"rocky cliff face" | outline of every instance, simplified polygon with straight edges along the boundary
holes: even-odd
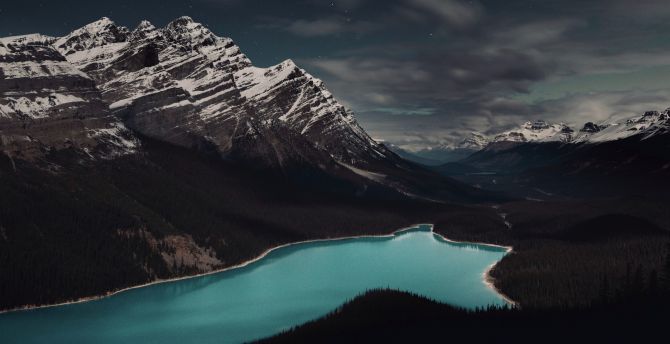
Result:
[[[40,35],[0,38],[0,149],[9,156],[31,160],[42,157],[49,152],[70,148],[78,149],[94,157],[113,157],[134,152],[138,143],[119,120],[112,116],[97,89],[93,80],[66,60],[59,52],[50,46],[53,39]]]
[[[365,168],[394,155],[372,140],[359,126],[351,113],[336,101],[321,82],[289,60],[268,68],[256,68],[231,39],[217,36],[204,26],[187,17],[181,17],[160,29],[145,21],[132,31],[116,25],[105,17],[55,41],[54,46],[71,62],[95,80],[112,112],[123,118],[130,127],[143,134],[184,146],[212,150],[224,157],[251,161],[273,167],[281,167],[303,161],[316,159],[320,164],[338,163]]]

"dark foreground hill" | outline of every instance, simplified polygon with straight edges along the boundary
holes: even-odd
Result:
[[[618,302],[598,305],[586,310],[545,310],[493,308],[468,311],[432,301],[412,294],[390,290],[374,290],[366,293],[345,304],[333,312],[321,318],[259,342],[260,343],[432,343],[457,342],[480,343],[503,342],[563,342],[592,340],[621,342],[625,340],[644,341],[663,336],[665,331],[665,313],[670,302],[667,292],[659,292],[653,296],[641,295]]]

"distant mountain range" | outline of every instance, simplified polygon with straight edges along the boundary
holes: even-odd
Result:
[[[662,197],[667,190],[664,180],[670,177],[670,109],[661,112],[649,111],[619,123],[601,124],[587,123],[577,132],[564,125],[552,125],[541,121],[525,123],[520,129],[496,135],[488,145],[463,159],[434,167],[437,171],[465,182],[485,188],[509,192],[521,197],[529,197],[533,199],[551,199],[555,196],[582,197],[622,197],[626,195],[640,195]]]
[[[635,116],[620,122],[609,122],[599,123],[587,122],[580,129],[576,130],[565,124],[550,123],[543,120],[529,121],[516,128],[496,134],[486,135],[477,132],[473,132],[456,145],[444,144],[424,149],[414,152],[408,152],[397,146],[390,146],[391,149],[408,159],[422,164],[432,166],[461,160],[476,152],[491,146],[506,146],[510,143],[545,142],[554,142],[575,144],[588,143],[599,143],[623,139],[638,135],[648,138],[655,135],[666,133],[670,127],[670,108],[661,112],[657,111],[648,111],[641,115]]]
[[[596,143],[617,140],[641,134],[647,137],[666,132],[670,124],[670,108],[662,112],[656,111],[648,111],[641,115],[633,117],[621,122],[612,122],[600,123],[586,122],[578,131],[564,124],[551,124],[541,120],[524,123],[520,128],[493,135],[489,142],[553,142],[576,143]]]

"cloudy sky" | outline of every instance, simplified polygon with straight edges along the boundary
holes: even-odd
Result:
[[[217,34],[233,38],[257,66],[268,66],[290,58],[326,83],[338,99],[355,111],[360,122],[373,136],[412,149],[454,141],[471,131],[491,133],[512,127],[530,119],[540,119],[580,126],[587,121],[612,121],[649,109],[664,109],[670,105],[670,3],[665,0],[424,0],[293,0],[157,0],[116,0],[98,4],[91,0],[21,1],[0,2],[0,36],[38,32],[58,36],[105,15],[132,29],[143,18],[161,26],[180,15],[188,15],[210,27]]]

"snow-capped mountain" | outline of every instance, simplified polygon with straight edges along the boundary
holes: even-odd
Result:
[[[536,129],[526,128],[536,133],[543,132],[548,134],[539,140],[518,142],[496,141],[480,151],[462,160],[461,163],[481,170],[512,174],[524,173],[525,177],[533,176],[539,180],[550,174],[546,171],[560,172],[562,177],[573,178],[577,176],[585,176],[599,181],[614,175],[635,178],[642,176],[654,178],[668,174],[668,144],[670,137],[667,133],[670,126],[670,109],[661,112],[649,110],[643,114],[618,123],[587,123],[577,132],[568,131],[552,133],[551,126],[540,126]],[[573,135],[570,140],[559,140],[553,139],[564,133]]]
[[[477,150],[483,149],[485,147],[490,143],[490,139],[484,135],[480,133],[476,132],[472,132],[472,133],[461,141],[456,148],[460,149]]]
[[[148,136],[168,140],[173,143],[189,147],[211,147],[224,157],[240,157],[257,160],[272,166],[282,166],[293,160],[305,159],[305,155],[323,155],[325,159],[333,158],[341,164],[366,168],[374,161],[387,159],[393,155],[369,137],[358,124],[350,111],[336,101],[320,80],[313,77],[290,60],[267,68],[255,67],[230,38],[218,37],[203,25],[187,17],[181,17],[161,29],[144,20],[134,31],[115,25],[108,17],[90,24],[54,41],[53,45],[72,63],[96,80],[103,96],[113,112],[123,118],[130,127]]]
[[[3,152],[11,157],[30,159],[38,158],[51,150],[59,150],[73,147],[100,157],[113,157],[134,152],[138,145],[133,136],[116,117],[112,116],[90,77],[65,60],[63,56],[49,45],[53,40],[49,37],[38,35],[27,35],[14,37],[0,38],[0,120],[1,148]]]
[[[623,139],[637,135],[641,135],[646,138],[667,132],[670,122],[670,108],[663,111],[646,111],[645,113],[620,122],[608,122],[600,123],[586,122],[578,132],[564,124],[550,124],[543,121],[527,122],[519,129],[509,131],[495,136],[492,142],[553,142],[576,143],[599,143]]]
[[[574,142],[586,142],[595,143],[618,140],[630,137],[636,135],[641,135],[645,138],[658,134],[666,133],[670,125],[670,108],[662,112],[656,111],[646,111],[643,115],[634,117],[620,123],[611,123],[595,124],[590,122],[585,124],[584,126],[576,136]]]
[[[518,128],[498,134],[493,137],[492,142],[532,142],[536,141],[543,142],[570,142],[572,139],[573,130],[565,124],[551,124],[541,120],[532,121],[528,121]]]
[[[442,156],[450,158],[442,162],[454,161],[486,148],[491,144],[502,143],[551,142],[572,142],[574,137],[574,130],[564,124],[553,124],[541,120],[526,122],[517,128],[488,136],[478,132],[472,132],[461,140],[458,144],[443,144],[425,149],[421,151],[421,155],[435,155],[439,152]]]
[[[541,120],[529,121],[517,128],[497,134],[486,136],[474,133],[467,137],[456,147],[446,145],[450,149],[460,148],[468,148],[476,150],[483,149],[491,143],[558,142],[562,143],[575,144],[589,143],[594,144],[622,139],[637,135],[647,138],[659,134],[666,133],[670,125],[670,108],[662,112],[656,111],[648,111],[640,116],[636,116],[621,122],[610,122],[598,123],[588,122],[583,125],[581,129],[576,130],[563,123],[554,124]]]

